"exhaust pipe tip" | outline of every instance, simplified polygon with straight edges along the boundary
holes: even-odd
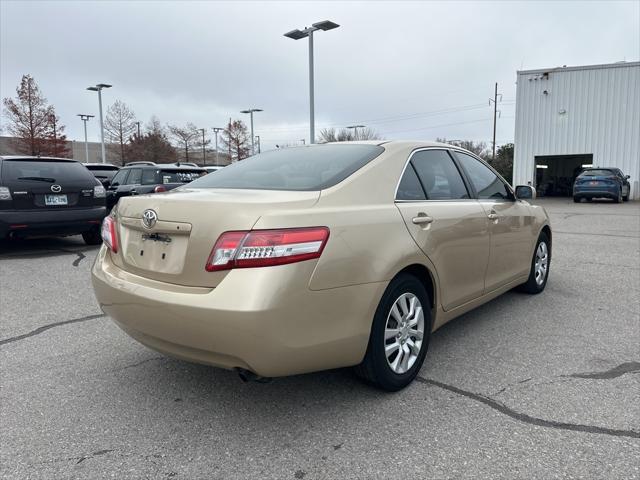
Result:
[[[250,382],[263,383],[270,383],[273,379],[270,377],[263,377],[256,374],[246,369],[240,368],[235,368],[241,380],[246,383]]]

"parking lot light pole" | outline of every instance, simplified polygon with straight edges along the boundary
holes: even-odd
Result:
[[[111,88],[112,85],[100,83],[95,86],[86,87],[88,91],[98,91],[99,109],[100,126],[101,136],[101,147],[102,163],[106,163],[106,157],[104,139],[104,132],[103,117],[102,102],[101,93],[102,89],[107,88]]]
[[[84,128],[85,150],[85,162],[88,163],[89,161],[88,141],[87,138],[87,122],[90,118],[94,118],[94,115],[82,114],[78,114],[76,115],[80,117],[84,124]]]
[[[256,112],[260,112],[264,111],[262,109],[252,108],[253,109],[249,109],[241,111],[240,113],[249,114],[250,114],[250,119],[251,137],[251,141],[252,155],[255,155],[255,143],[254,128],[253,113]]]
[[[205,129],[203,128],[199,129],[198,129],[202,134],[202,144],[203,162],[203,166],[207,165],[206,164],[206,158],[205,139]]]
[[[223,128],[217,127],[212,127],[213,132],[214,130],[215,138],[215,159],[216,165],[219,165],[218,152],[218,134],[219,132],[224,130]]]
[[[365,126],[363,125],[351,125],[353,126],[348,126],[345,128],[349,129],[353,129],[354,131],[354,140],[358,140],[358,128],[365,128]]]
[[[314,103],[314,71],[313,48],[313,32],[317,30],[321,30],[325,31],[337,28],[340,25],[328,20],[323,21],[312,24],[312,27],[306,27],[302,30],[298,29],[293,30],[284,34],[284,36],[295,40],[298,40],[308,37],[309,39],[309,89],[310,111],[310,142],[311,144],[315,143],[315,126]]]

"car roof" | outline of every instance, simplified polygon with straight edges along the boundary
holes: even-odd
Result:
[[[170,164],[161,164],[157,163],[159,164],[149,165],[142,164],[136,165],[126,165],[120,169],[132,169],[134,168],[151,169],[171,170],[176,171],[184,170],[197,171],[204,171],[204,168],[200,167],[195,167],[187,165],[181,165],[179,166],[172,163]]]
[[[56,157],[39,156],[17,155],[4,155],[0,156],[0,160],[9,160],[16,161],[14,160],[23,161],[61,161],[81,163],[76,160],[68,158]]]
[[[121,168],[119,166],[108,163],[90,162],[84,163],[82,164],[88,167],[94,166],[99,167],[105,167],[117,169]]]
[[[426,140],[368,140],[364,141],[355,141],[333,142],[326,143],[329,144],[353,144],[372,145],[383,146],[406,147],[420,148],[429,147],[461,148],[449,144]]]

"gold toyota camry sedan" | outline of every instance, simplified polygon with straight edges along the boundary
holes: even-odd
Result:
[[[448,321],[515,287],[529,293],[542,293],[548,280],[552,237],[545,209],[528,203],[536,194],[531,186],[512,187],[487,164],[466,150],[439,143],[408,141],[327,143],[265,152],[232,165],[166,193],[123,198],[102,225],[103,244],[92,270],[93,287],[101,308],[128,334],[144,345],[177,358],[237,370],[244,379],[260,379],[351,366],[366,380],[385,390],[400,390],[414,379],[424,361],[431,333]]]

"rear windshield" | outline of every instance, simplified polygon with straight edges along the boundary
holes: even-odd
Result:
[[[93,176],[81,163],[69,161],[50,161],[12,160],[4,160],[2,163],[2,178],[3,182],[11,181],[14,182],[35,182],[58,183],[69,181],[88,181],[90,184],[96,182]]]
[[[217,171],[215,175],[204,176],[190,185],[196,188],[218,188],[310,191],[328,188],[340,182],[365,165],[385,150],[381,146],[353,144],[351,145],[319,145],[281,149],[265,152],[233,164]]]
[[[610,170],[606,169],[595,169],[593,170],[587,170],[582,173],[581,176],[610,176],[614,175],[614,172]]]

